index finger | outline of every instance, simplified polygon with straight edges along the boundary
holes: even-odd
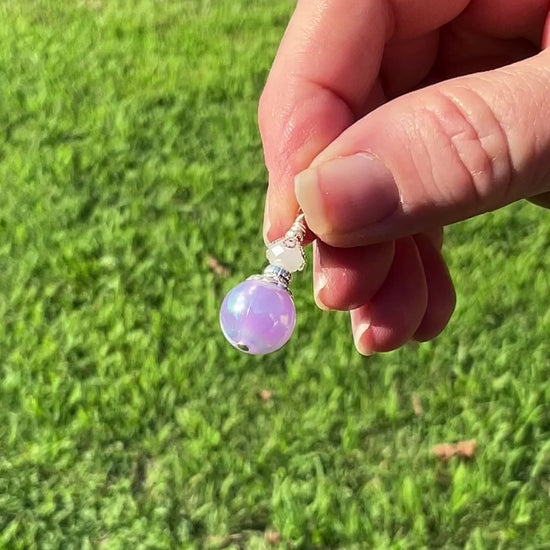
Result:
[[[294,176],[306,168],[321,151],[366,111],[368,102],[380,103],[384,100],[381,87],[375,85],[385,43],[392,23],[388,3],[377,0],[339,0],[334,2],[325,0],[300,0],[282,41],[260,101],[259,110],[259,124],[269,176],[269,185],[266,206],[266,240],[272,240],[282,235],[295,218],[298,208],[294,193]]]

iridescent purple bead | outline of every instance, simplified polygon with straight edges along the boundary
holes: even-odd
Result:
[[[289,292],[273,283],[260,279],[250,279],[239,284],[227,294],[222,304],[220,312],[220,322],[223,333],[229,342],[240,350],[253,355],[262,355],[278,350],[290,339],[295,326],[296,316],[294,304]]]

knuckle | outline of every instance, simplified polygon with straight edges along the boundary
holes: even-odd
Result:
[[[446,128],[446,133],[455,151],[457,161],[463,165],[470,183],[471,191],[477,199],[486,203],[488,199],[496,204],[504,203],[509,190],[512,173],[511,153],[506,130],[487,101],[472,88],[461,86],[442,92],[443,101],[447,104],[450,121]]]
[[[414,148],[422,147],[427,167],[420,166],[418,175],[428,194],[442,201],[469,206],[474,214],[481,205],[486,208],[503,204],[506,200],[512,175],[512,169],[508,139],[504,128],[486,101],[472,89],[460,85],[436,90],[432,98],[424,102],[415,115],[416,139],[420,132],[422,140],[415,139],[413,144]]]

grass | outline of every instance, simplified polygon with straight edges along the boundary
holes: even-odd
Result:
[[[234,283],[262,268],[261,212],[266,178],[255,118],[257,100],[292,6],[290,0],[134,0],[8,0],[0,4],[0,180],[0,549],[78,549],[267,548],[278,542],[280,548],[505,548],[550,549],[550,312],[548,307],[550,224],[548,213],[524,203],[449,229],[446,250],[458,290],[458,309],[448,330],[433,343],[364,359],[354,352],[345,315],[316,311],[307,275],[294,284],[299,319],[297,333],[285,350],[263,359],[240,355],[225,343],[217,326],[218,304]],[[440,462],[429,452],[433,444],[473,438],[479,443],[474,460]],[[208,267],[209,254],[230,267],[231,276],[225,280]],[[414,414],[413,397],[422,404],[423,414]]]

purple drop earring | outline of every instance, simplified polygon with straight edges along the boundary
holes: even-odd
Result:
[[[290,338],[295,327],[296,315],[294,303],[289,289],[292,273],[302,270],[306,264],[302,244],[306,231],[304,215],[300,214],[283,237],[273,242],[267,247],[266,256],[269,263],[262,274],[252,276],[235,287],[226,296],[220,309],[220,322],[222,331],[227,340],[239,350],[252,355],[264,355],[280,349]]]

